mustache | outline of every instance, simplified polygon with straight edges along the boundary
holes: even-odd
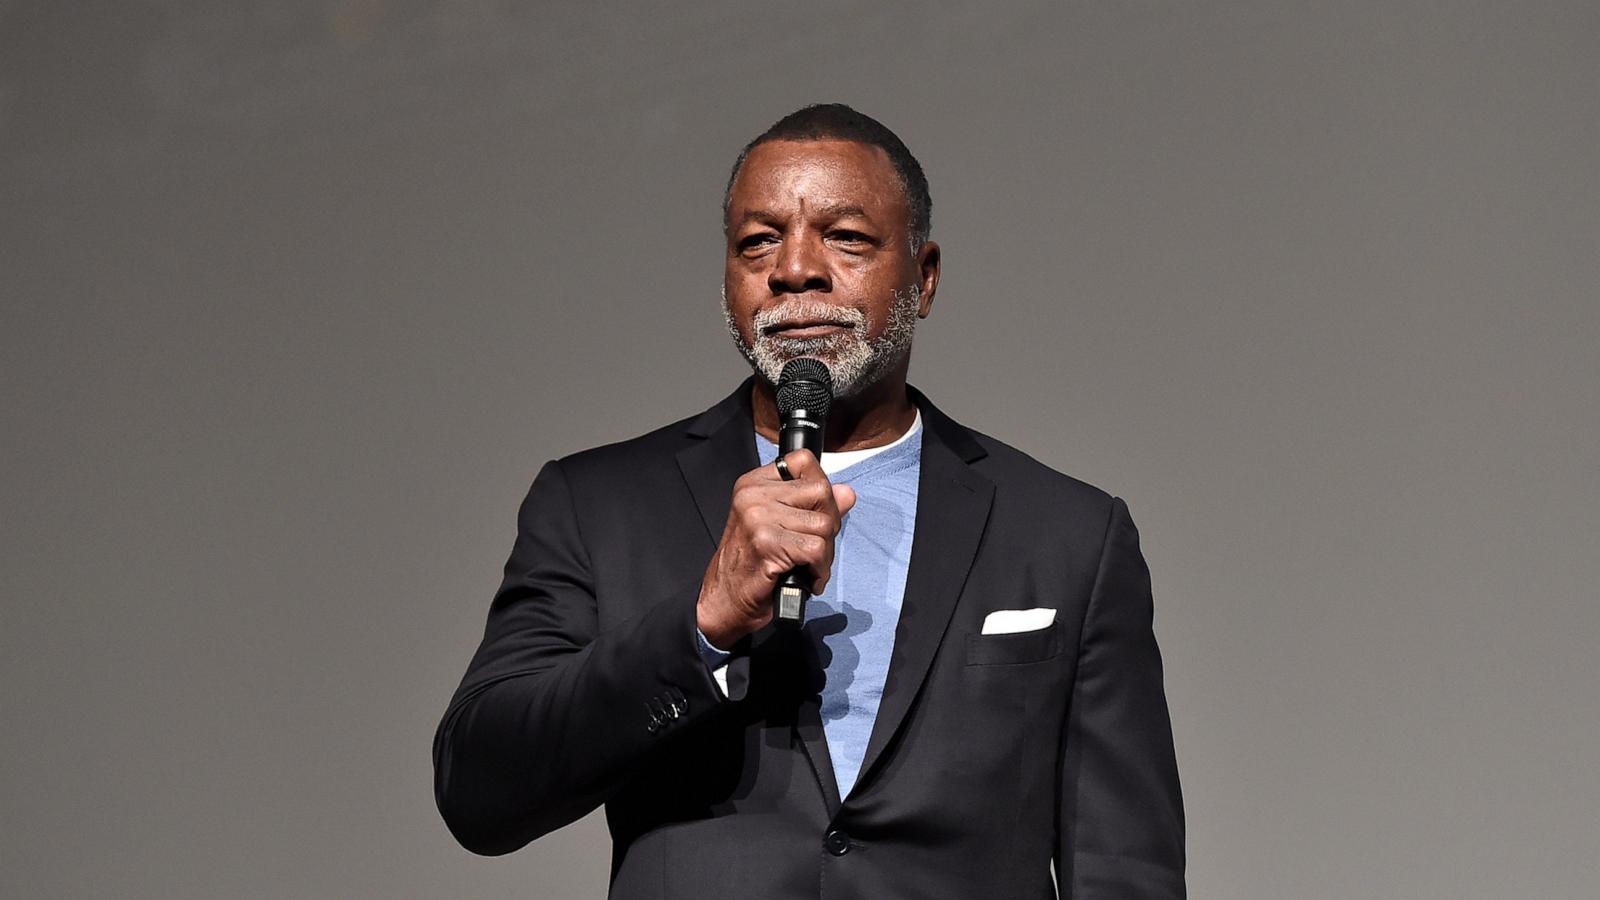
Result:
[[[757,313],[752,323],[755,334],[764,336],[773,330],[798,324],[826,324],[859,328],[865,324],[865,315],[859,310],[816,301],[795,300]]]

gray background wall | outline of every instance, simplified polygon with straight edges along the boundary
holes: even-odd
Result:
[[[609,845],[595,816],[500,861],[456,849],[432,808],[428,740],[475,643],[512,534],[515,506],[541,461],[695,412],[745,373],[720,328],[718,194],[741,142],[803,102],[841,98],[897,128],[930,172],[947,269],[934,314],[919,333],[912,378],[953,415],[1128,498],[1146,539],[1190,823],[1190,887],[1195,898],[1474,898],[1590,896],[1600,876],[1600,711],[1596,699],[1600,284],[1600,8],[1591,2],[1192,3],[657,5],[318,0],[273,3],[0,1],[0,344],[4,349],[0,590],[0,894],[9,897],[602,897]]]

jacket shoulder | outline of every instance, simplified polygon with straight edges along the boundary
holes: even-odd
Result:
[[[688,443],[687,429],[697,416],[689,416],[634,437],[578,451],[558,458],[556,462],[570,479],[615,478],[618,474],[649,465],[664,465],[676,467],[672,457]]]
[[[1109,515],[1115,497],[1106,490],[1046,465],[1027,453],[1005,442],[983,433],[968,429],[972,436],[987,454],[972,464],[974,468],[992,480],[999,491],[1029,497],[1038,504],[1076,512],[1102,520]]]
[[[680,450],[706,436],[741,413],[748,419],[748,412],[751,379],[746,379],[739,387],[709,408],[677,420],[635,437],[576,452],[560,458],[555,463],[570,477],[594,477],[609,478],[637,473],[641,469],[656,470],[662,466],[673,468],[672,457]]]
[[[1038,515],[1049,516],[1052,510],[1065,511],[1076,517],[1098,518],[1104,523],[1116,500],[1108,491],[1052,468],[1012,445],[958,422],[942,411],[922,392],[908,385],[911,397],[923,412],[927,426],[977,473],[989,479],[995,486],[998,496],[1006,498],[1009,506],[1035,506]]]

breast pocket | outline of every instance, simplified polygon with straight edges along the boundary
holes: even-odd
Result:
[[[966,639],[966,665],[971,666],[991,666],[1024,664],[1050,659],[1058,655],[1061,648],[1061,622],[1058,621],[1037,630],[1014,633],[981,635],[968,635]]]

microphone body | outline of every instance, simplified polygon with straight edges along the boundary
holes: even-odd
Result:
[[[832,376],[823,364],[812,358],[799,358],[790,361],[783,367],[776,393],[781,422],[778,449],[780,456],[799,449],[808,449],[821,461],[827,413],[832,401]],[[807,566],[799,566],[782,575],[774,589],[774,620],[779,626],[797,627],[804,623],[806,602],[810,597],[809,587],[814,577]]]

